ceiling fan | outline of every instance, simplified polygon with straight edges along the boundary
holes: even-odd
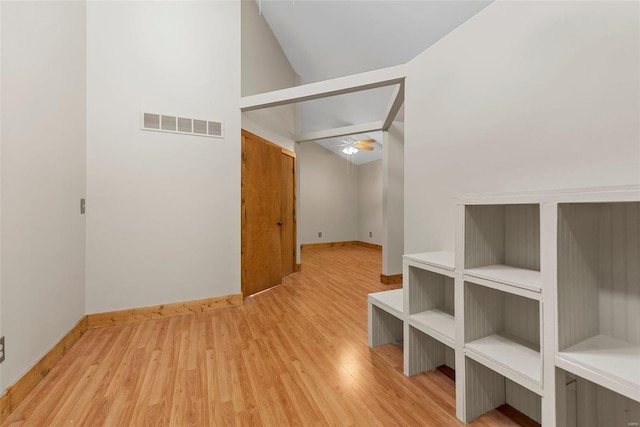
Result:
[[[343,141],[342,147],[342,152],[348,155],[352,155],[356,153],[360,150],[373,151],[376,147],[372,145],[377,141],[374,139],[368,139],[358,140],[354,138],[350,138]]]

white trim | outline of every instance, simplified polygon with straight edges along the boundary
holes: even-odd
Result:
[[[564,391],[557,393],[559,383],[564,386],[564,382],[556,383],[556,369],[552,355],[557,347],[557,321],[556,317],[557,309],[557,274],[558,238],[558,203],[542,203],[540,214],[540,240],[542,284],[542,295],[540,320],[542,365],[542,379],[544,394],[541,404],[542,410],[542,425],[563,425],[557,413],[561,414],[564,409],[562,405],[557,405],[558,397],[564,395]]]
[[[455,270],[455,255],[453,252],[445,251],[434,251],[432,252],[410,254],[406,254],[402,256],[403,261],[420,264],[419,268],[429,269],[430,266],[438,268],[438,271],[434,272],[452,277]],[[449,271],[449,273],[441,272],[441,270]],[[450,260],[452,264],[448,264]]]
[[[285,105],[366,90],[389,86],[402,83],[406,77],[407,65],[400,65],[323,81],[250,96],[240,98],[240,108],[242,112]]]
[[[527,288],[499,282],[482,278],[475,276],[469,275],[465,273],[462,278],[466,282],[481,286],[516,295],[534,300],[541,301],[542,299],[540,290],[534,290]]]
[[[578,188],[574,189],[563,189],[551,191],[533,191],[529,192],[497,193],[458,195],[455,202],[460,205],[491,204],[510,204],[573,203],[633,201],[640,201],[640,185],[627,185],[621,186],[582,189]]]
[[[407,266],[427,271],[437,274],[455,279],[457,273],[453,271],[440,267],[434,265],[428,264],[411,259],[404,259],[403,263],[404,262]]]

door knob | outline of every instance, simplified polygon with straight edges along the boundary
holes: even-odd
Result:
[[[282,226],[283,222],[282,221],[278,221],[277,224],[278,226]]]

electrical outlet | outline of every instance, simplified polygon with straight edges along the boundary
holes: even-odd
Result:
[[[322,232],[318,232],[318,237],[322,237]]]
[[[371,230],[369,233],[369,237],[372,237],[372,233]]]
[[[3,336],[1,337],[0,338],[0,363],[2,363],[5,359],[5,337]]]

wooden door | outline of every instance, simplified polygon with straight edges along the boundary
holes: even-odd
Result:
[[[290,274],[295,271],[296,261],[296,241],[295,218],[295,158],[290,154],[282,152],[281,156],[282,164],[282,176],[281,183],[282,187],[281,196],[281,217],[282,221],[281,234],[281,273],[282,277]]]
[[[242,291],[245,297],[281,283],[281,227],[280,223],[282,206],[281,198],[282,186],[282,156],[280,147],[267,143],[247,132],[243,132],[242,145],[241,224],[241,249]]]

